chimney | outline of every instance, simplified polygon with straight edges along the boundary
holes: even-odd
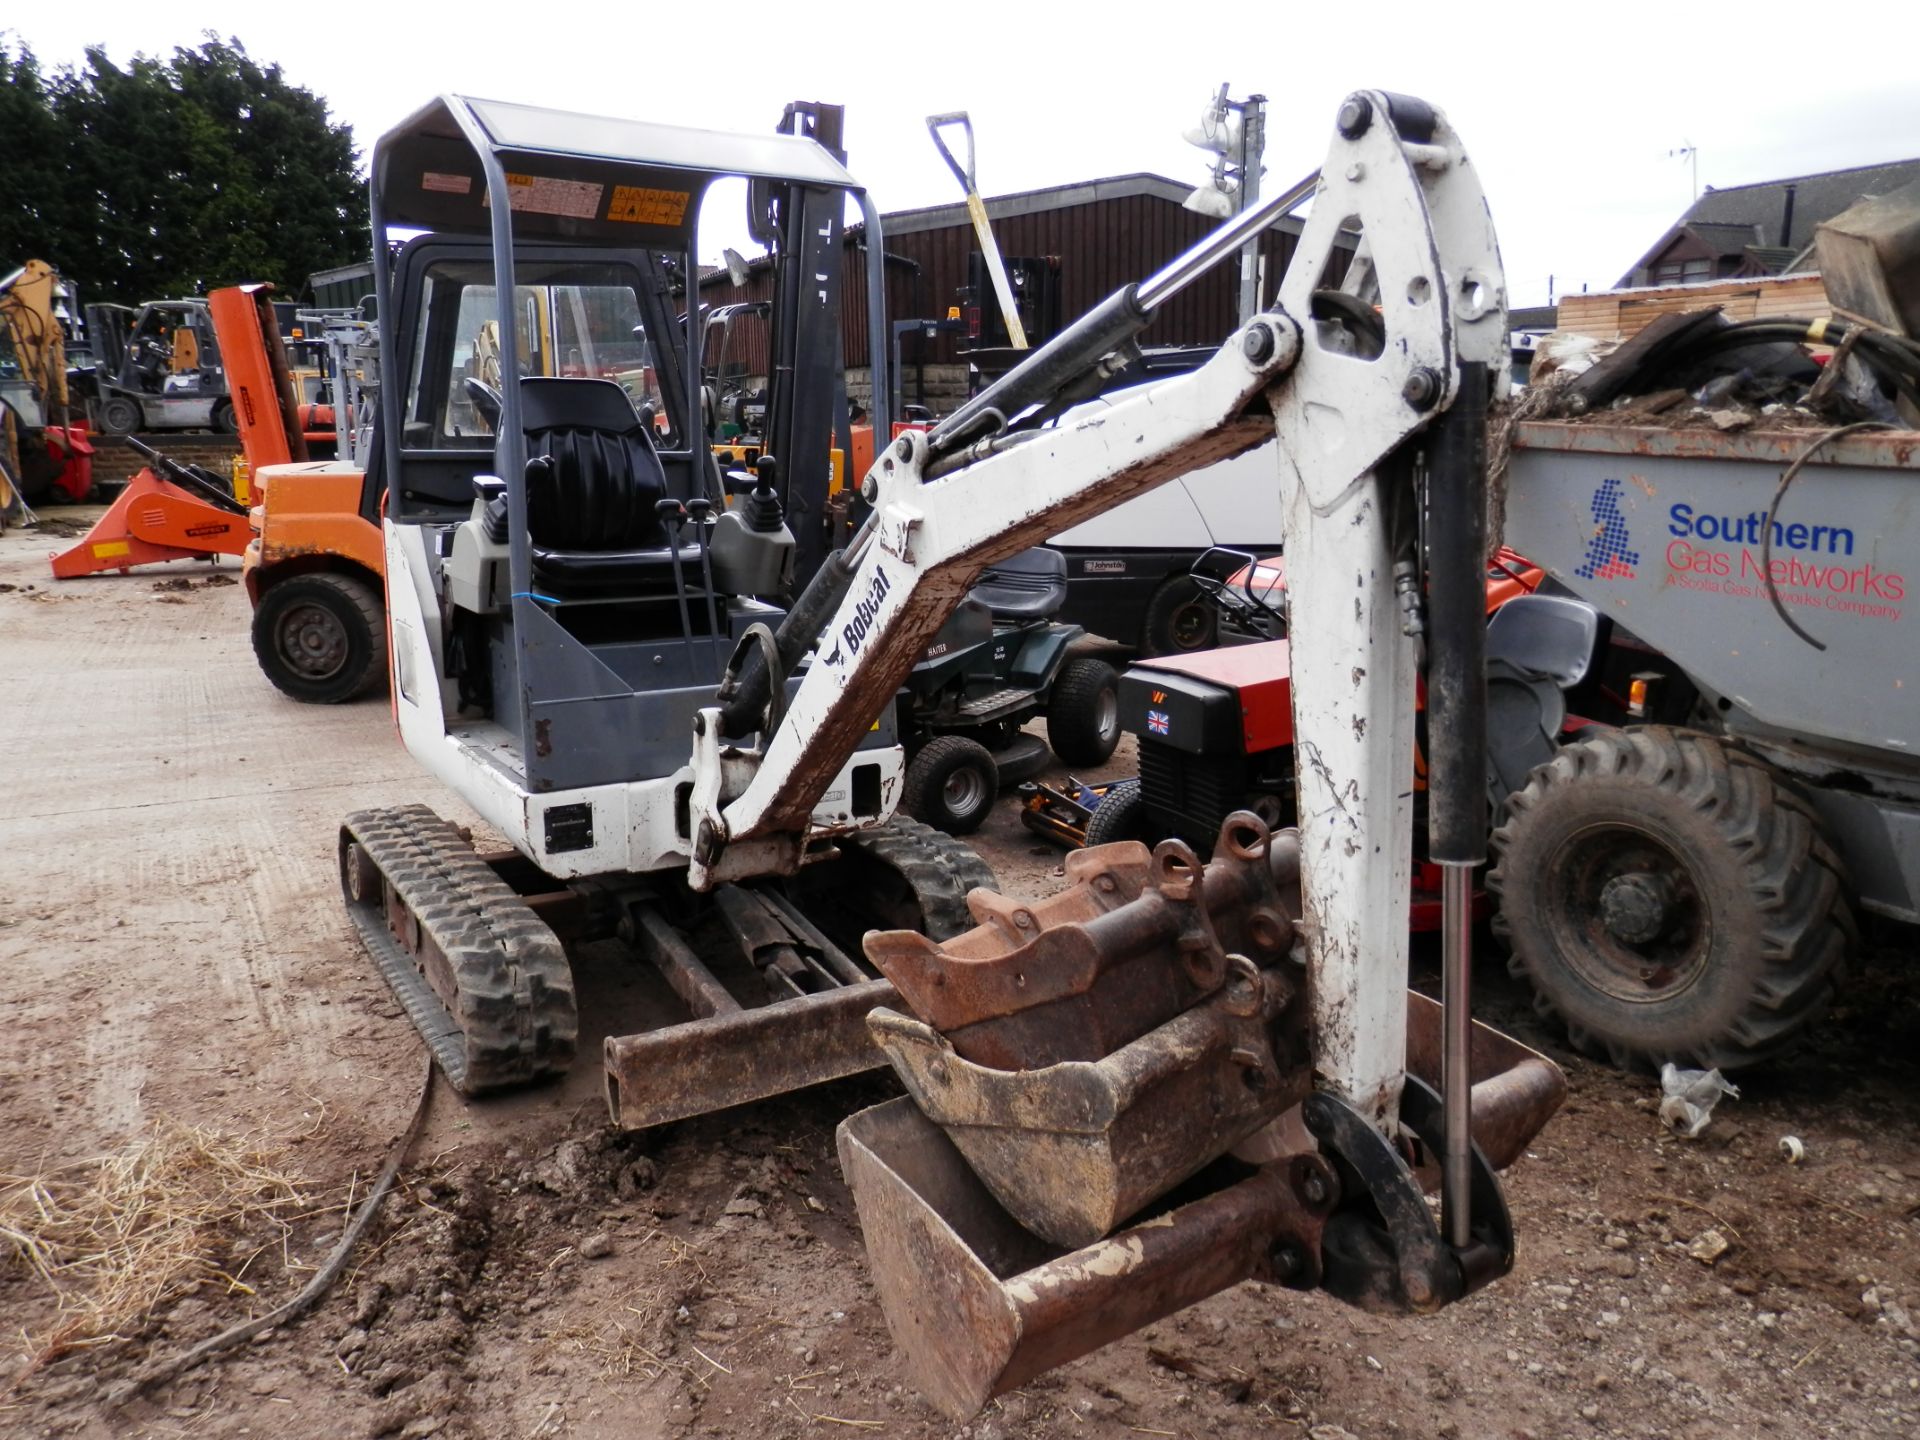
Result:
[[[1779,243],[1783,248],[1791,244],[1791,236],[1797,186],[1793,184],[1789,184],[1784,187],[1784,198]]]

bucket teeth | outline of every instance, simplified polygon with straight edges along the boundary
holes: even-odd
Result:
[[[1079,851],[1067,859],[1068,888],[1032,903],[980,890],[968,899],[976,927],[943,943],[911,932],[874,932],[864,941],[868,958],[892,981],[908,1008],[971,1062],[1008,1071],[1075,1061],[1099,1061],[1199,1003],[1227,982],[1230,954],[1244,954],[1262,968],[1280,964],[1291,949],[1294,931],[1285,900],[1299,868],[1297,842],[1290,831],[1275,838],[1251,812],[1237,812],[1224,823],[1214,859],[1203,867],[1191,848],[1174,839],[1151,850],[1130,841]]]

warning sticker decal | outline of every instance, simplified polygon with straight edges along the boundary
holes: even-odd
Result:
[[[683,222],[691,192],[615,185],[606,217],[610,221],[676,227]]]
[[[440,172],[424,172],[421,179],[421,187],[424,191],[464,195],[470,193],[473,185],[472,178],[466,175]]]
[[[598,214],[605,186],[599,183],[507,173],[511,211],[593,220]]]

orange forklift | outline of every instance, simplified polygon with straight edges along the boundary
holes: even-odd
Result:
[[[254,284],[213,291],[208,304],[225,361],[235,420],[247,462],[251,533],[243,555],[243,580],[253,609],[252,640],[259,666],[281,692],[307,703],[340,703],[374,689],[387,672],[380,486],[353,452],[359,393],[350,355],[337,345],[330,366],[331,408],[306,403],[295,387],[268,286]],[[331,422],[336,454],[330,459],[312,459]]]

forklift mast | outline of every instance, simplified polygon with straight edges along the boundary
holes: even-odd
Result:
[[[844,192],[779,181],[758,181],[752,186],[748,217],[754,238],[775,252],[775,300],[769,320],[769,390],[765,445],[780,467],[778,490],[796,542],[795,583],[803,586],[817,570],[831,547],[825,512],[834,477],[830,451],[849,456],[851,441],[841,320],[841,270],[845,247]],[[777,132],[812,139],[844,166],[843,106],[794,101],[786,106]]]

